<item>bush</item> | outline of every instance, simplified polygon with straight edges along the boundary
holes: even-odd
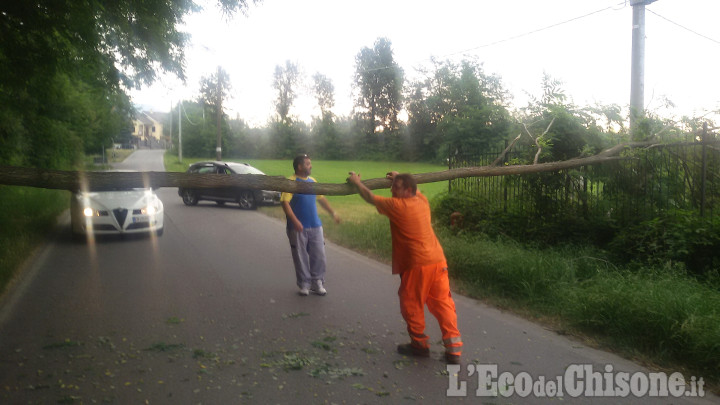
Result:
[[[488,298],[494,303],[527,310],[534,315],[551,317],[563,328],[588,333],[602,343],[611,345],[622,352],[636,356],[640,353],[665,367],[681,365],[715,382],[720,376],[720,341],[716,338],[720,332],[720,316],[717,309],[720,304],[720,292],[712,287],[686,276],[683,266],[637,267],[630,269],[614,266],[604,258],[603,252],[586,246],[567,246],[537,249],[529,248],[512,241],[493,241],[480,237],[452,235],[449,231],[442,229],[438,232],[448,260],[450,276],[462,282],[465,289],[471,291],[471,296]]]
[[[4,290],[7,284],[14,276],[16,270],[38,244],[41,243],[56,222],[57,216],[69,207],[70,199],[67,191],[61,190],[49,190],[36,188],[0,185],[0,227],[3,231],[0,235],[0,293]]]
[[[720,249],[720,218],[701,218],[694,212],[678,210],[672,212],[664,213],[654,219],[621,229],[609,246],[611,254],[618,260],[625,262],[633,262],[645,264],[662,264],[668,262],[683,263],[689,273],[706,278],[720,269],[720,259],[717,253]]]
[[[501,209],[497,203],[469,193],[459,192],[441,194],[434,201],[434,217],[439,225],[451,228],[456,234],[482,234],[494,236],[502,235],[527,244],[548,246],[568,243],[577,244],[588,243],[601,246],[613,238],[615,230],[611,221],[607,218],[585,217],[574,211],[555,206],[539,215],[529,215],[526,210],[510,201]],[[450,224],[450,216],[455,212],[462,214],[462,223]]]
[[[485,201],[481,198],[467,193],[456,192],[452,193],[444,193],[435,198],[433,202],[434,209],[433,216],[438,224],[444,227],[451,227],[451,214],[458,212],[462,215],[462,219],[452,228],[468,233],[476,233],[495,234],[500,233],[502,224],[498,221],[494,212],[488,208],[494,205]]]
[[[511,201],[502,208],[497,204],[470,193],[453,192],[440,195],[434,200],[434,217],[438,225],[447,228],[454,234],[485,235],[491,237],[504,236],[532,246],[543,246],[589,244],[609,250],[612,259],[615,263],[661,266],[678,263],[692,275],[717,284],[720,279],[720,217],[700,217],[696,211],[678,210],[661,213],[657,218],[619,227],[610,218],[594,216],[584,216],[577,212],[557,206],[552,206],[536,215],[529,214],[524,210],[513,206]],[[459,212],[463,220],[452,225],[450,219],[454,212]]]

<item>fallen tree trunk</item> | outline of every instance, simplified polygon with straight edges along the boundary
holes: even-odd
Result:
[[[307,183],[292,181],[280,176],[250,175],[194,174],[174,172],[94,172],[50,170],[8,166],[0,166],[0,184],[52,189],[63,189],[71,191],[84,190],[95,191],[139,187],[151,187],[156,188],[167,187],[200,188],[237,187],[251,189],[271,190],[295,193],[331,195],[349,195],[358,192],[351,184]],[[529,165],[491,166],[460,168],[431,173],[413,174],[418,184],[445,181],[459,178],[499,176],[549,172],[618,160],[624,160],[629,158],[617,156],[623,149],[629,147],[648,146],[650,143],[632,143],[619,145],[593,156],[562,161]],[[391,182],[384,178],[377,178],[362,181],[369,189],[390,188]]]

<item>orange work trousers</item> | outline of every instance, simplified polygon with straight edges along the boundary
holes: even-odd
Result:
[[[462,347],[461,335],[457,327],[457,317],[455,305],[450,292],[447,264],[445,262],[423,266],[406,270],[400,274],[401,282],[398,293],[400,300],[400,306],[402,315],[407,324],[407,328],[413,345],[420,348],[429,348],[428,337],[425,333],[425,325],[424,306],[427,305],[429,311],[438,320],[446,352],[460,355]]]

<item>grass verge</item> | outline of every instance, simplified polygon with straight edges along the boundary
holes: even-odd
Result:
[[[44,242],[46,236],[56,224],[58,216],[65,210],[69,208],[71,194],[67,191],[27,187],[0,185],[0,295],[4,292],[22,264],[40,244]],[[109,164],[120,162],[131,154],[134,150],[119,150],[107,149],[104,153]],[[85,170],[102,170],[109,169],[108,165],[94,163],[96,158],[101,158],[101,155],[88,155],[82,163]]]
[[[458,237],[441,230],[439,234],[447,255],[453,278],[459,281],[464,293],[548,324],[559,333],[576,335],[595,345],[618,352],[626,357],[665,370],[681,370],[687,376],[702,376],[707,384],[717,388],[720,377],[720,312],[720,292],[699,282],[672,268],[649,268],[631,271],[613,266],[602,257],[602,252],[578,246],[552,249],[533,249],[508,241],[495,241],[484,238]]]
[[[68,191],[42,189],[29,187],[9,186],[0,185],[0,240],[0,293],[4,292],[8,284],[13,278],[18,268],[30,255],[35,248],[43,242],[46,236],[56,224],[59,214],[69,207],[70,197]]]

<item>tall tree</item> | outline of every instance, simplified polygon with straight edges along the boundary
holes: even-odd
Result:
[[[401,67],[395,62],[391,42],[386,38],[378,38],[372,48],[364,47],[356,56],[356,69],[354,86],[357,93],[356,105],[358,115],[367,122],[367,135],[374,135],[378,130],[392,133],[397,131],[399,127],[398,115],[402,107],[402,93],[404,73]]]
[[[259,141],[251,138],[251,130],[245,121],[240,118],[239,113],[235,119],[230,119],[228,123],[230,131],[226,142],[227,144],[227,151],[224,155],[238,158],[242,158],[246,159],[258,157],[257,152],[259,145]]]
[[[182,122],[182,143],[183,153],[188,156],[210,158],[213,156],[215,148],[215,126],[209,114],[206,114],[206,106],[200,101],[186,101],[179,103],[181,110],[179,114],[176,112],[172,114],[174,121],[178,115]],[[174,131],[173,136],[173,145],[179,145],[178,133]],[[178,128],[177,123],[173,123],[173,127]]]
[[[128,87],[153,83],[159,70],[176,74],[183,79],[184,46],[189,36],[177,29],[186,14],[201,10],[193,0],[146,1],[142,0],[120,0],[111,2],[62,0],[29,0],[4,2],[0,6],[0,48],[3,84],[23,85],[23,77],[51,77],[56,70],[71,71],[88,66],[95,70],[96,79],[110,86],[124,85]],[[257,0],[218,0],[217,5],[229,14],[246,11],[248,2]]]
[[[186,14],[200,9],[193,0],[120,0],[111,2],[62,0],[25,0],[0,2],[0,156],[0,162],[46,166],[70,164],[72,159],[67,156],[56,159],[39,159],[36,148],[54,144],[47,139],[56,139],[61,144],[65,139],[67,148],[55,149],[59,151],[72,147],[77,153],[104,144],[115,135],[113,127],[124,127],[130,119],[129,100],[125,90],[153,82],[159,72],[170,72],[183,79],[184,45],[188,36],[177,29]],[[228,13],[245,12],[248,3],[257,0],[218,0],[216,4]],[[87,120],[91,121],[94,132],[88,132]]]
[[[277,92],[276,109],[281,123],[291,124],[290,111],[297,95],[295,87],[300,83],[300,74],[298,65],[287,60],[284,66],[277,65],[275,69],[273,87]]]
[[[521,126],[517,131],[538,148],[537,156],[539,161],[557,161],[570,159],[597,152],[604,147],[596,130],[592,131],[594,119],[587,111],[579,108],[569,101],[563,87],[563,82],[546,73],[542,77],[542,94],[540,98],[532,97],[527,107],[522,109]]]
[[[342,154],[339,141],[339,136],[332,111],[335,104],[333,83],[328,77],[317,72],[313,77],[313,86],[316,99],[321,112],[321,117],[314,120],[311,133],[313,142],[314,151],[322,157],[326,159],[337,159],[341,158]]]
[[[324,75],[318,72],[313,77],[313,87],[318,105],[321,111],[321,117],[324,118],[328,116],[332,117],[332,109],[335,105],[335,89],[331,79]]]
[[[205,105],[209,107],[211,115],[215,117],[216,145],[216,159],[221,161],[222,157],[223,132],[227,133],[227,125],[222,107],[224,101],[228,98],[231,88],[230,78],[227,72],[219,66],[217,72],[208,77],[203,77],[200,82],[201,86],[199,100]]]
[[[305,142],[303,142],[303,129],[300,122],[294,122],[290,113],[297,95],[296,88],[301,82],[300,70],[298,65],[288,60],[284,66],[277,65],[274,72],[273,88],[277,91],[276,110],[279,119],[271,124],[270,135],[272,142],[272,156],[278,158],[289,158],[298,153],[303,152],[307,152]]]
[[[482,149],[499,144],[507,135],[510,121],[507,109],[507,93],[503,89],[499,78],[485,74],[481,64],[473,60],[463,60],[459,64],[448,61],[441,62],[433,60],[433,67],[423,72],[424,77],[411,85],[407,103],[408,123],[416,152],[422,159],[446,159],[449,153]]]

